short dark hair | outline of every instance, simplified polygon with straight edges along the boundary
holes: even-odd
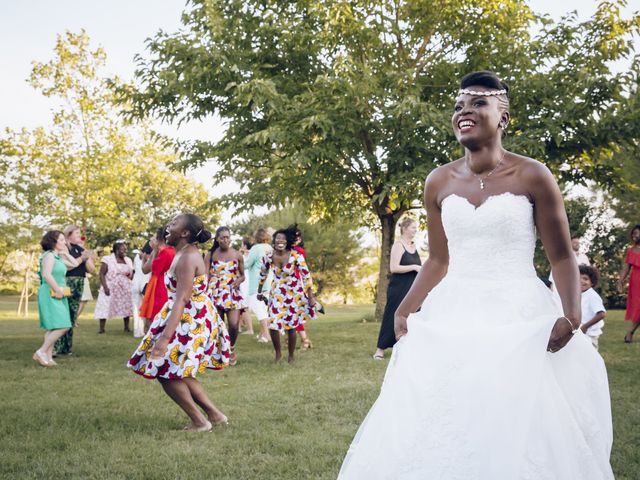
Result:
[[[45,233],[40,242],[40,244],[43,250],[46,251],[54,250],[60,235],[64,235],[62,231],[58,230],[52,230]]]
[[[634,231],[639,230],[640,230],[640,224],[636,224],[630,231],[630,239],[632,236]]]
[[[112,253],[115,253],[118,248],[119,247],[125,245],[126,247],[126,241],[124,240],[117,240],[113,243],[112,248]]]
[[[463,77],[460,83],[460,88],[464,89],[473,86],[482,86],[490,89],[499,90],[506,90],[507,92],[505,96],[508,98],[509,92],[509,86],[497,76],[494,72],[488,71],[476,71],[468,74]]]
[[[595,267],[587,265],[581,264],[579,268],[580,275],[585,275],[589,277],[593,287],[595,288],[599,282],[599,272]]]
[[[152,253],[152,249],[149,241],[146,241],[144,245],[141,250],[141,252],[146,254],[150,254]]]

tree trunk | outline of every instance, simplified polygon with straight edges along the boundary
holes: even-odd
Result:
[[[396,224],[402,212],[398,212],[394,214],[379,215],[381,226],[382,237],[381,248],[380,261],[378,282],[376,298],[375,320],[380,323],[382,320],[387,297],[387,290],[389,282],[390,266],[390,253],[395,237],[395,230]]]

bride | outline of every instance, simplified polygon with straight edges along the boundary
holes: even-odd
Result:
[[[612,439],[611,413],[607,377],[603,360],[580,331],[581,308],[578,268],[571,247],[568,223],[560,190],[548,168],[536,161],[504,150],[501,141],[509,120],[508,86],[491,72],[477,72],[464,76],[452,116],[453,133],[466,150],[463,157],[431,172],[425,183],[425,203],[428,217],[430,256],[395,315],[395,332],[398,339],[378,398],[358,430],[342,466],[338,479],[511,480],[597,480],[614,478],[609,461]],[[563,308],[559,311],[548,290],[537,277],[532,263],[537,230],[553,269]]]

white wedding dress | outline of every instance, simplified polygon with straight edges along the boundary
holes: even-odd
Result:
[[[545,285],[536,276],[532,262],[536,238],[532,206],[527,197],[508,193],[490,197],[477,208],[462,197],[450,194],[442,203],[442,219],[448,242],[450,259],[447,275],[429,294],[420,311],[408,318],[408,333],[395,345],[379,397],[361,425],[346,456],[339,475],[340,480],[407,479],[438,480],[598,480],[614,478],[609,461],[612,439],[611,409],[606,371],[603,360],[585,336],[578,332],[560,352],[550,354],[546,349],[551,330],[560,313]]]

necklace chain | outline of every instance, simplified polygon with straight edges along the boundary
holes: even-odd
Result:
[[[494,168],[487,174],[483,177],[478,174],[477,174],[470,168],[468,159],[467,157],[466,164],[466,165],[471,174],[479,180],[480,184],[480,188],[483,189],[485,188],[484,184],[484,180],[485,180],[496,171],[501,164],[505,156],[507,150],[503,150],[502,155],[500,159]]]

